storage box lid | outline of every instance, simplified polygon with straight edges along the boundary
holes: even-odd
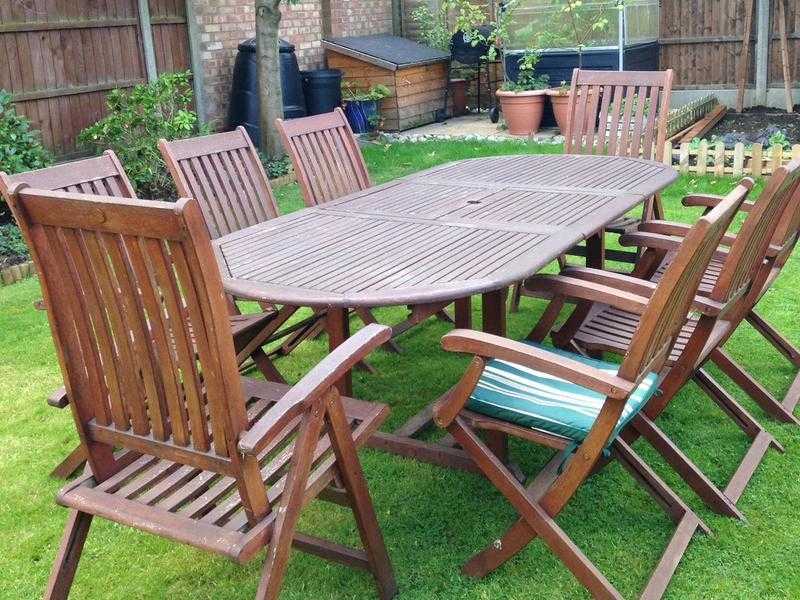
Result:
[[[323,47],[339,53],[347,55],[382,68],[394,71],[400,69],[449,61],[450,53],[419,44],[409,39],[390,35],[380,34],[376,35],[330,38],[323,40]]]

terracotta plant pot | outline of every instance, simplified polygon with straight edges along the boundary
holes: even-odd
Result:
[[[535,90],[518,92],[499,90],[496,93],[510,134],[518,136],[529,136],[538,132],[541,123],[546,97],[546,90]]]
[[[557,89],[549,89],[547,92],[553,111],[557,125],[562,135],[566,135],[569,122],[569,110],[570,92]]]
[[[451,79],[449,83],[452,97],[452,110],[453,116],[460,116],[466,114],[467,104],[467,81],[464,79]]]
[[[549,97],[557,125],[562,135],[566,135],[569,125],[570,116],[569,115],[569,106],[571,94],[571,90],[565,90],[557,88],[552,88],[545,91]],[[590,102],[594,92],[590,90],[587,102]],[[587,114],[587,121],[591,120],[591,116]]]

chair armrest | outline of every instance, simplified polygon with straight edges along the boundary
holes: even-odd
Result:
[[[570,267],[562,271],[562,275],[595,282],[644,297],[650,298],[655,290],[657,283],[624,274],[583,267]],[[697,295],[694,300],[692,309],[708,316],[719,316],[725,305],[702,296]]]
[[[639,315],[643,312],[647,305],[649,296],[644,296],[599,283],[562,275],[537,275],[524,282],[525,289],[536,292],[548,292],[552,295],[603,303]]]
[[[639,232],[659,234],[678,237],[682,238],[686,236],[691,229],[691,226],[681,223],[656,220],[642,222],[638,228]],[[736,240],[736,235],[732,234],[726,233],[721,240],[720,245],[731,247]]]
[[[707,194],[691,194],[684,197],[682,201],[682,204],[687,207],[698,207],[715,208],[726,196]],[[746,201],[741,204],[739,210],[743,212],[749,212],[755,203]]]
[[[391,327],[372,324],[364,328],[348,339],[327,356],[296,384],[271,408],[245,432],[240,435],[238,449],[242,454],[257,455],[266,445],[274,434],[279,431],[294,418],[308,409],[309,405],[318,399],[351,369],[371,352],[391,338]]]
[[[550,375],[570,381],[615,399],[625,399],[636,389],[636,383],[605,372],[584,363],[535,347],[488,333],[459,329],[446,334],[442,339],[442,347],[448,351],[465,353],[483,357],[499,359],[544,372]]]
[[[619,241],[620,245],[625,246],[645,247],[659,250],[670,251],[676,251],[680,246],[682,239],[679,237],[641,231],[627,233],[620,236]]]
[[[53,392],[48,398],[47,401],[48,405],[52,406],[52,407],[61,409],[66,408],[69,404],[69,400],[66,391],[65,387],[61,387]]]

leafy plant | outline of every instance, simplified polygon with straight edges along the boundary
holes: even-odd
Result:
[[[0,268],[24,262],[29,259],[29,252],[20,231],[16,225],[9,223],[0,225]]]
[[[351,82],[347,81],[342,83],[342,91],[344,100],[352,102],[365,101],[378,101],[392,95],[391,90],[386,86],[381,84],[377,84],[366,90],[357,89]]]
[[[171,140],[189,137],[207,132],[192,109],[193,92],[190,82],[191,72],[163,74],[152,82],[138,85],[129,91],[118,89],[111,91],[107,97],[108,116],[79,133],[79,142],[99,152],[111,148],[118,154],[139,195],[146,198],[167,199],[176,197],[174,185],[156,144],[160,138]]]
[[[780,130],[774,133],[769,137],[768,142],[768,147],[780,146],[785,150],[791,149],[791,143],[787,137],[785,131]]]
[[[421,5],[412,11],[411,17],[418,27],[418,34],[421,40],[428,46],[444,51],[449,51],[452,34],[449,29],[446,10],[440,10],[434,12],[426,5]]]
[[[12,95],[4,90],[0,90],[0,170],[10,174],[46,167],[51,163],[51,156],[42,146],[38,133],[31,129],[30,121],[22,115],[18,114],[12,100]],[[11,219],[10,211],[6,210],[4,201],[0,198],[0,223],[6,222]]]
[[[546,89],[549,84],[549,75],[535,75],[535,69],[541,57],[541,53],[537,50],[526,50],[520,59],[518,64],[519,74],[516,82],[510,81],[506,81],[501,88],[505,91],[519,92]]]
[[[51,163],[51,157],[41,144],[38,132],[31,130],[30,121],[25,117],[17,113],[11,94],[4,90],[0,90],[0,170],[10,174],[46,167]]]
[[[273,158],[268,157],[262,153],[260,153],[260,158],[264,167],[268,177],[271,179],[287,175],[290,171],[290,161],[288,157],[284,155],[284,156]]]

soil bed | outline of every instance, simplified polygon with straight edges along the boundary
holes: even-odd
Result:
[[[797,112],[789,114],[780,109],[763,107],[755,107],[746,110],[742,113],[737,113],[732,110],[705,136],[708,140],[714,136],[725,139],[727,147],[729,141],[735,142],[739,141],[766,144],[770,135],[777,130],[781,130],[792,144],[800,143],[800,116]],[[800,107],[795,107],[796,112]]]

